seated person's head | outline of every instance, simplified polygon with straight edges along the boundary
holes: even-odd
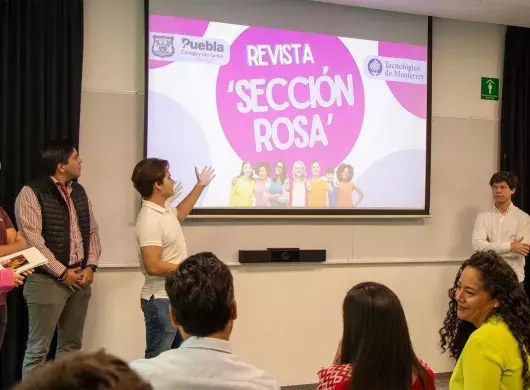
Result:
[[[174,325],[178,327],[184,340],[191,336],[203,337],[215,337],[228,340],[232,329],[233,323],[237,316],[237,309],[234,294],[233,278],[228,266],[216,257],[213,253],[203,252],[191,256],[181,263],[175,272],[166,278],[166,290],[171,303],[171,315]]]
[[[492,251],[474,253],[469,260],[464,262],[457,273],[453,287],[450,291],[450,307],[448,313],[455,321],[466,321],[478,327],[494,314],[504,314],[509,317],[521,306],[526,306],[527,300],[524,290],[520,285],[515,271],[496,253]]]
[[[430,379],[428,374],[419,362],[412,347],[405,315],[398,297],[387,287],[378,283],[366,282],[354,286],[347,294],[343,304],[343,331],[342,344],[339,348],[339,364],[350,364],[354,367],[351,388],[356,389],[401,389],[410,388],[412,381],[418,379],[425,389]]]
[[[14,390],[130,390],[152,390],[151,385],[143,380],[123,361],[102,351],[93,353],[74,352],[49,363],[31,372],[29,376],[16,386]]]
[[[449,308],[440,333],[442,350],[448,350],[453,358],[459,357],[471,333],[491,317],[500,314],[519,344],[521,356],[526,356],[525,349],[530,351],[530,310],[526,294],[511,266],[496,253],[492,251],[476,253],[463,263],[456,275],[453,288],[449,289]],[[523,358],[524,374],[528,369],[527,360]]]

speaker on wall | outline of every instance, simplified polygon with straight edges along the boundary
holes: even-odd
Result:
[[[244,264],[253,263],[293,263],[316,262],[326,262],[326,250],[301,250],[298,248],[267,248],[267,250],[239,250],[239,262]]]

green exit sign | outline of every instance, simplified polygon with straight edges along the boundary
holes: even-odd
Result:
[[[499,79],[497,78],[481,77],[481,100],[492,100],[499,101]]]

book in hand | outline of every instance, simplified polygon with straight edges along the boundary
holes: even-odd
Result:
[[[38,249],[32,247],[0,258],[0,269],[10,268],[15,272],[19,274],[49,263],[45,256],[42,255]]]

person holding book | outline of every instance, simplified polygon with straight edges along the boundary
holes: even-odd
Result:
[[[9,255],[25,249],[27,245],[25,240],[15,229],[7,213],[1,206],[0,209],[0,257]],[[2,345],[7,323],[7,313],[6,298],[7,292],[11,291],[14,287],[22,286],[25,278],[25,274],[18,274],[15,270],[8,268],[0,269],[0,348]]]
[[[22,373],[23,378],[33,369],[45,363],[53,336],[57,327],[58,333],[56,357],[81,349],[84,325],[91,293],[91,288],[101,252],[101,248],[97,225],[93,212],[91,203],[84,188],[77,181],[81,174],[82,162],[74,145],[67,142],[57,142],[48,146],[42,153],[42,165],[45,175],[24,186],[16,199],[15,212],[18,226],[30,246],[37,248],[49,263],[39,268],[27,278],[24,288],[24,296],[27,302],[29,319],[29,332]]]
[[[27,245],[26,241],[15,229],[6,211],[0,206],[0,257],[4,257],[25,249]],[[0,348],[2,345],[7,323],[7,313],[6,298],[7,292],[11,291],[14,288],[22,285],[25,278],[25,274],[19,274],[11,269],[0,269]]]

